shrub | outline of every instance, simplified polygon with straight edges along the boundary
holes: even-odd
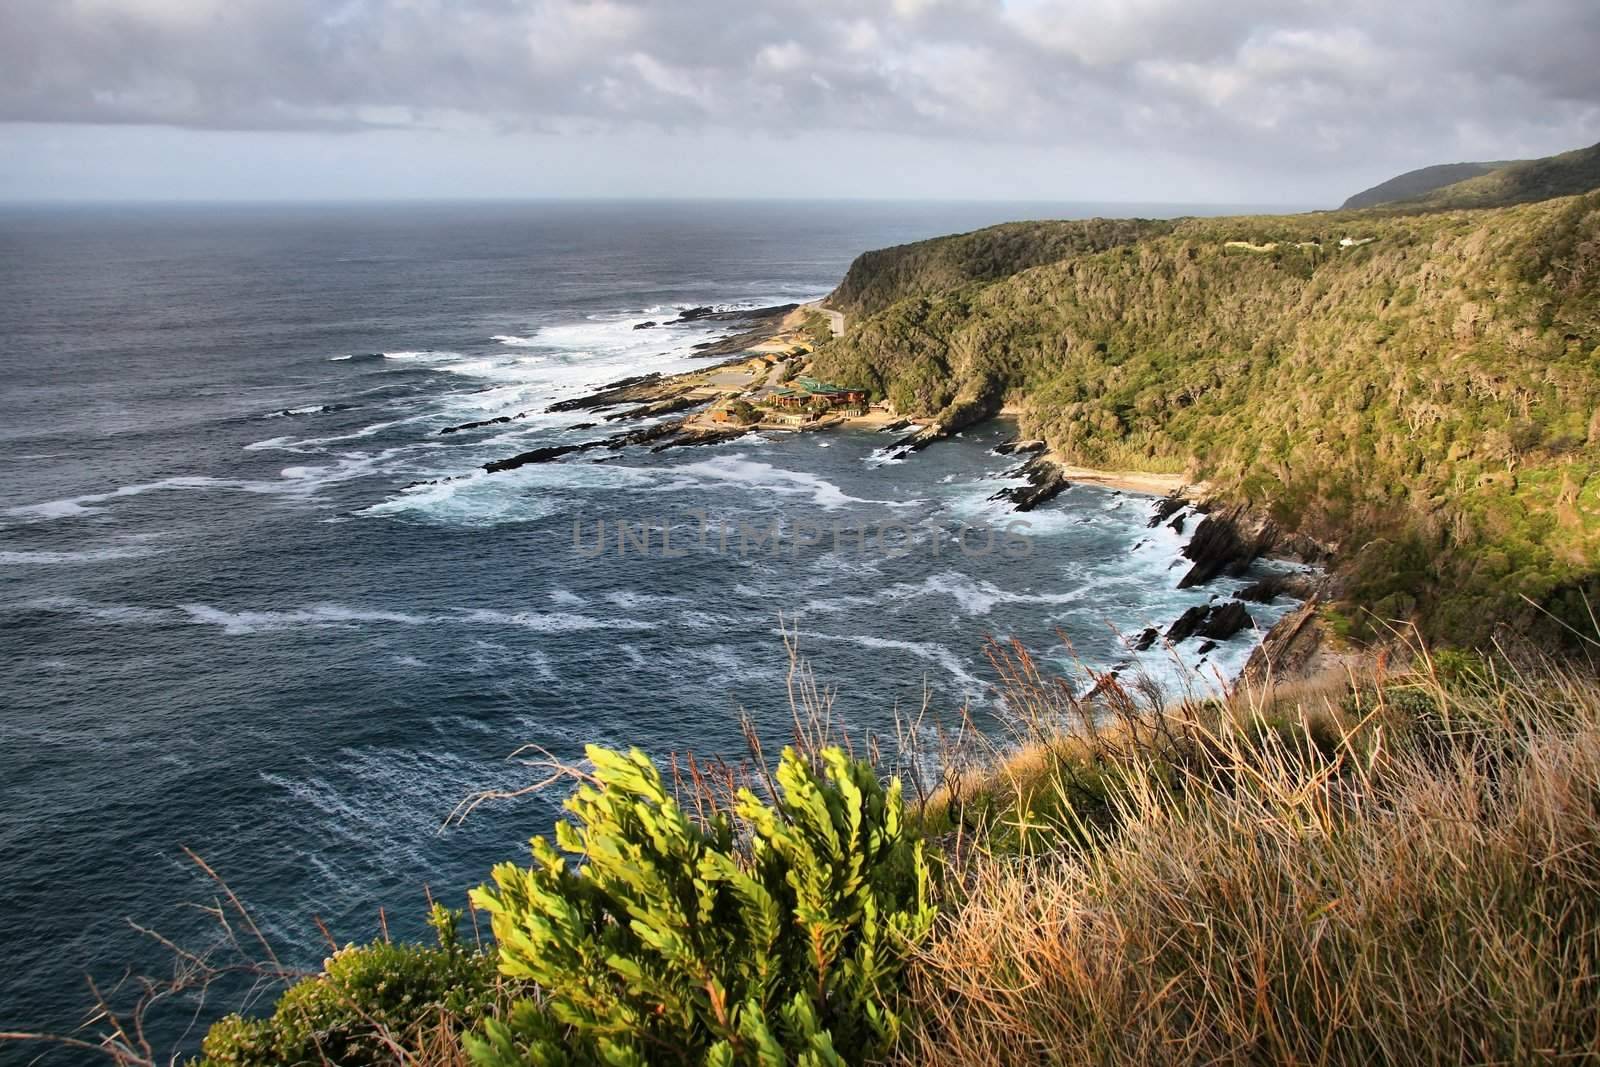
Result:
[[[929,868],[920,842],[906,829],[899,781],[882,786],[871,766],[828,747],[811,762],[786,749],[776,773],[777,797],[771,806],[740,789],[732,809],[696,821],[675,801],[651,760],[635,750],[626,755],[590,746],[595,775],[566,803],[575,820],[556,823],[556,846],[535,837],[531,869],[505,863],[494,868],[495,887],[474,891],[474,902],[492,914],[503,974],[536,982],[543,996],[516,1004],[507,1023],[490,1020],[483,1037],[467,1039],[475,1060],[483,1065],[564,1064],[821,1065],[855,1063],[887,1053],[901,1028],[902,957],[933,923]]]
[[[215,1023],[205,1037],[198,1067],[276,1067],[283,1065],[335,1063],[346,1066],[403,1062],[403,1050],[422,1044],[422,1031],[434,1026],[473,1027],[489,1015],[497,1003],[498,985],[493,956],[460,944],[455,933],[461,914],[436,904],[429,919],[439,937],[438,947],[380,942],[340,949],[324,962],[324,971],[285,990],[271,1016],[256,1019],[232,1014]]]

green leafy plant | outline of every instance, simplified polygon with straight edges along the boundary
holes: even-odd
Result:
[[[283,1065],[335,1063],[349,1065],[403,1062],[406,1050],[420,1044],[423,1030],[437,1026],[465,1028],[476,1025],[498,1005],[499,991],[493,956],[458,942],[457,929],[462,913],[435,903],[429,919],[438,936],[438,947],[382,942],[341,948],[325,961],[323,972],[296,983],[284,992],[270,1017],[251,1018],[236,1014],[222,1018],[206,1033],[197,1067],[277,1067]]]
[[[871,765],[828,747],[810,760],[789,749],[781,756],[771,805],[742,788],[730,810],[697,821],[680,806],[647,756],[589,747],[594,775],[565,805],[575,818],[555,824],[556,845],[535,837],[531,869],[508,863],[494,868],[495,887],[474,891],[473,902],[492,915],[502,974],[536,983],[542,995],[515,1005],[507,1022],[489,1020],[483,1037],[467,1039],[475,1061],[488,1067],[571,1064],[803,1065],[807,1067],[856,1063],[887,1052],[901,1028],[902,968],[907,949],[929,931],[935,914],[923,845],[905,824],[900,783],[881,784]]]

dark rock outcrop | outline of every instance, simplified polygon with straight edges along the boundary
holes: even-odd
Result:
[[[623,411],[605,415],[606,421],[623,421],[671,414],[706,403],[706,399],[693,397],[685,393],[658,401],[646,404]]]
[[[1042,456],[1037,455],[1015,473],[1027,478],[1027,485],[1003,489],[991,496],[989,500],[1001,500],[1011,502],[1017,512],[1027,512],[1052,499],[1072,485],[1063,475],[1058,465]]]
[[[582,451],[591,445],[572,445],[550,446],[532,450],[501,460],[492,461],[484,464],[482,469],[490,473],[513,470],[528,464],[548,462],[567,454]]]
[[[1316,575],[1297,573],[1284,573],[1267,575],[1243,589],[1237,595],[1240,600],[1259,603],[1271,603],[1281,595],[1303,600],[1308,599],[1316,593],[1322,580]]]
[[[1154,627],[1148,627],[1129,641],[1130,647],[1137,651],[1145,651],[1149,649],[1160,635],[1158,630]]]
[[[1324,632],[1317,613],[1321,597],[1315,593],[1305,604],[1279,621],[1267,634],[1260,645],[1254,649],[1239,677],[1240,684],[1258,686],[1286,681],[1303,676],[1318,657],[1324,643]]]
[[[1152,508],[1152,516],[1146,525],[1152,529],[1163,524],[1177,513],[1187,506],[1188,502],[1184,497],[1177,493],[1173,493],[1155,502]]]
[[[1164,636],[1167,641],[1176,644],[1192,636],[1200,630],[1211,610],[1209,605],[1198,605],[1188,609],[1169,627]]]
[[[592,409],[613,406],[622,403],[648,401],[660,398],[650,394],[650,387],[658,385],[662,380],[662,375],[657,372],[616,381],[592,394],[557,402],[546,408],[547,412],[554,413]]]
[[[506,423],[526,417],[527,412],[521,412],[514,415],[503,416],[464,423],[443,428],[438,432],[442,435],[446,435],[487,426]]]
[[[1212,607],[1198,633],[1204,637],[1219,640],[1227,639],[1244,628],[1253,626],[1254,622],[1241,601],[1231,600]]]
[[[1014,439],[997,444],[992,451],[1000,455],[1006,455],[1043,452],[1047,446],[1046,441],[1035,439]]]
[[[1269,521],[1250,517],[1243,507],[1232,507],[1207,514],[1198,525],[1182,554],[1194,564],[1180,581],[1178,588],[1187,588],[1207,582],[1221,574],[1241,575],[1255,559],[1274,545],[1278,537],[1276,527]]]

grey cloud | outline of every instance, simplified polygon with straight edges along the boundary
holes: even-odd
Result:
[[[622,0],[11,0],[0,7],[0,122],[148,123],[202,129],[350,129],[399,125],[548,130],[625,128],[631,126],[875,131],[1040,144],[1141,145],[1209,157],[1326,159],[1361,151],[1385,156],[1568,143],[1600,137],[1600,11],[1591,0],[1527,0],[1521,3],[1216,0],[709,0],[695,4]]]

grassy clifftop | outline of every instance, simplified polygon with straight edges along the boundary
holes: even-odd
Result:
[[[1025,432],[1044,437],[1068,459],[1087,465],[1177,471],[1211,482],[1222,497],[1266,510],[1284,527],[1336,543],[1351,600],[1389,618],[1420,613],[1433,634],[1483,639],[1489,619],[1528,619],[1522,593],[1557,611],[1581,612],[1576,591],[1594,584],[1600,525],[1600,193],[1492,211],[1190,219],[1013,273],[940,269],[914,269],[959,257],[975,235],[920,245],[914,259],[863,258],[852,271],[854,292],[872,291],[883,308],[819,354],[819,374],[871,387],[903,410],[957,428],[1020,400]]]

